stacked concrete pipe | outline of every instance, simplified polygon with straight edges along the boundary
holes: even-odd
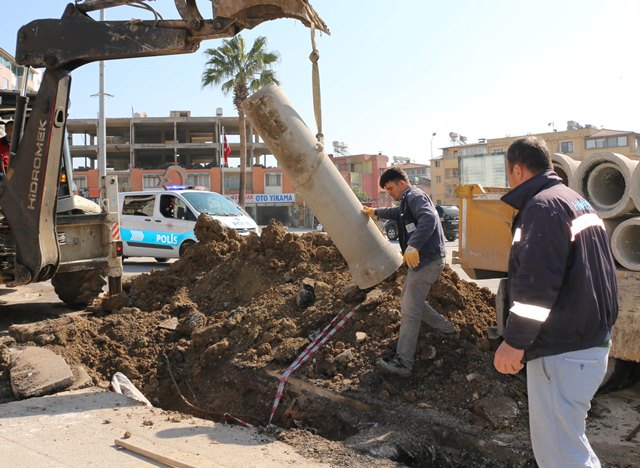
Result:
[[[616,153],[604,152],[590,155],[581,162],[575,174],[572,188],[585,197],[604,219],[623,216],[631,212],[637,212],[631,194],[631,186],[632,176],[638,162]]]
[[[574,185],[574,180],[575,174],[580,162],[566,155],[559,153],[554,153],[551,158],[552,160],[553,168],[557,175],[562,178],[564,184],[570,187]]]
[[[242,103],[242,108],[249,120],[295,185],[295,189],[310,206],[345,259],[356,282],[361,289],[372,287],[393,273],[402,264],[402,257],[398,249],[386,240],[373,221],[360,212],[362,205],[316,139],[280,88],[274,84],[270,84],[255,93]]]
[[[586,198],[593,206],[604,221],[605,227],[610,238],[612,251],[615,259],[622,267],[636,271],[640,271],[640,219],[637,207],[633,197],[640,168],[638,161],[630,159],[620,154],[607,152],[594,154],[584,159],[576,170],[572,187]]]
[[[620,223],[615,229],[611,237],[611,246],[614,257],[618,263],[629,270],[640,271],[640,216],[635,216]]]
[[[636,210],[640,211],[640,164],[638,164],[635,169],[632,176],[631,187],[631,196],[635,204]]]

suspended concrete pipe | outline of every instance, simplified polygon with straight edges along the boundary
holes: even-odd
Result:
[[[611,247],[615,260],[627,269],[635,271],[640,271],[640,217],[636,216],[621,223],[615,228],[611,237]]]
[[[616,153],[605,152],[591,155],[584,159],[579,165],[575,175],[573,188],[587,199],[602,218],[606,219],[622,216],[630,212],[635,212],[635,205],[631,197],[631,186],[632,176],[638,162]]]
[[[398,249],[387,241],[373,221],[361,213],[361,204],[349,186],[319,144],[311,131],[305,124],[281,89],[276,84],[270,84],[255,93],[243,102],[242,108],[249,120],[295,185],[295,189],[310,206],[348,264],[353,278],[361,289],[372,287],[393,273],[402,264],[402,257]]]
[[[640,211],[640,164],[637,164],[632,176],[631,189],[631,196],[635,204],[636,210]]]
[[[558,153],[553,153],[551,158],[552,160],[553,168],[557,175],[562,179],[564,184],[568,186],[572,186],[575,174],[580,162],[564,154]]]

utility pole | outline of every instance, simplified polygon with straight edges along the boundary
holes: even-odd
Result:
[[[221,172],[221,188],[220,193],[224,196],[224,147],[223,143],[222,138],[221,117],[223,116],[223,108],[221,107],[216,108],[217,128],[218,153]]]
[[[105,105],[104,76],[105,68],[104,61],[99,61],[99,94],[98,92],[99,103],[98,140],[98,162],[99,176],[101,179],[106,176],[106,134]],[[104,9],[100,9],[100,21],[103,22],[105,18],[104,13]]]

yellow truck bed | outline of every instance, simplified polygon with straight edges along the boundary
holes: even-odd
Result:
[[[509,190],[501,187],[482,187],[478,185],[462,185],[457,188],[460,216],[458,250],[453,252],[453,263],[460,264],[465,272],[473,279],[499,278],[506,276],[510,246],[512,242],[511,225],[517,210],[500,201],[500,197]],[[631,271],[619,267],[617,272],[619,304],[619,316],[613,331],[613,344],[610,356],[623,360],[640,362],[640,272]],[[501,323],[503,311],[498,310],[498,332],[502,331]]]

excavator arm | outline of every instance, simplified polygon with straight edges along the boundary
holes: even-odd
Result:
[[[250,29],[265,21],[281,18],[297,19],[307,26],[328,33],[328,28],[306,0],[212,0],[212,18],[206,20],[200,13],[194,0],[173,0],[181,19],[165,20],[149,5],[149,0],[84,0],[68,5],[60,19],[39,19],[24,26],[18,31],[16,61],[21,65],[46,69],[32,110],[26,123],[16,121],[13,138],[19,140],[8,171],[0,185],[0,206],[11,227],[17,245],[12,286],[47,280],[53,276],[59,264],[59,250],[56,234],[56,209],[58,182],[62,157],[72,70],[94,61],[191,53],[196,51],[203,40],[231,37],[244,29]],[[97,21],[88,16],[90,12],[124,5],[136,6],[150,11],[154,16],[153,20]]]

